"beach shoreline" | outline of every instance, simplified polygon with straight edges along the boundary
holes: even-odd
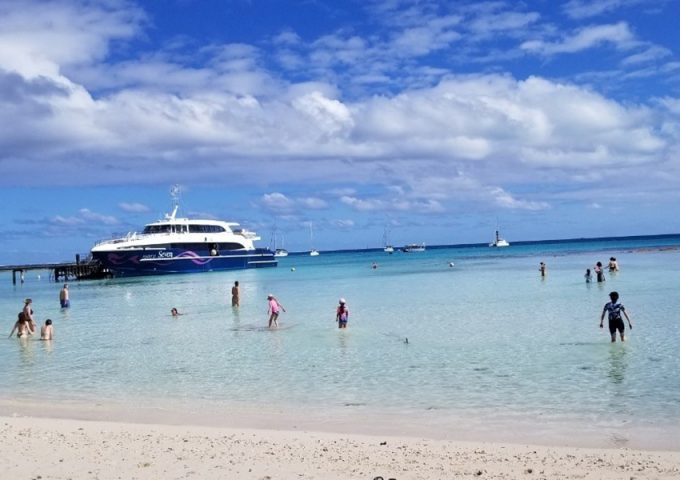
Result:
[[[298,431],[271,429],[260,429],[63,419],[44,417],[3,416],[0,420],[0,436],[3,446],[0,468],[4,478],[76,479],[85,478],[169,478],[338,479],[373,479],[377,477],[401,479],[478,478],[532,478],[671,479],[680,476],[680,452],[540,446],[528,444],[453,441],[400,436],[329,433],[308,430]]]
[[[530,444],[551,447],[602,448],[628,448],[650,451],[680,451],[680,425],[672,422],[658,423],[635,423],[633,418],[623,418],[616,423],[586,415],[581,416],[512,414],[509,410],[480,412],[444,410],[433,410],[421,412],[371,408],[355,405],[321,407],[309,405],[293,405],[280,403],[269,405],[200,401],[190,398],[183,402],[146,398],[131,399],[124,403],[105,400],[53,398],[49,399],[0,397],[0,417],[22,418],[26,417],[78,421],[102,421],[125,424],[150,424],[199,428],[206,427],[288,431],[312,431],[338,435],[381,435],[414,438],[426,438],[437,441],[490,442],[508,444]]]
[[[382,435],[447,441],[486,442],[542,445],[548,447],[627,448],[652,451],[680,451],[680,424],[669,421],[664,422],[644,423],[631,417],[615,422],[583,413],[577,416],[513,413],[510,409],[479,411],[444,409],[435,409],[424,411],[376,408],[359,405],[330,406],[285,404],[280,402],[269,405],[191,399],[177,400],[150,398],[131,398],[123,402],[107,399],[55,397],[0,397],[0,416],[18,418],[26,417],[83,421],[102,421],[126,424],[150,424],[176,426],[291,431],[312,431],[343,435]]]

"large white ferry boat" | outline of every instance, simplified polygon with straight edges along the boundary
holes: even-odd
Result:
[[[268,249],[255,247],[254,242],[261,239],[256,234],[243,228],[237,223],[214,220],[181,218],[176,217],[178,205],[176,197],[172,213],[166,214],[164,219],[146,225],[141,233],[132,232],[123,237],[100,242],[91,249],[92,258],[97,260],[115,276],[128,276],[200,272],[277,266],[277,262],[272,251]]]

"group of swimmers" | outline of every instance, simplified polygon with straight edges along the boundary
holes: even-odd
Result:
[[[23,309],[18,315],[17,321],[15,323],[9,336],[10,338],[16,332],[17,338],[25,337],[35,333],[37,326],[33,315],[32,304],[32,299],[28,298],[25,300]],[[53,330],[53,321],[49,318],[45,320],[45,324],[41,327],[40,340],[52,340],[54,335]],[[70,299],[69,295],[68,284],[64,284],[59,293],[59,300],[62,309],[70,307]]]
[[[268,328],[278,328],[278,319],[281,312],[286,312],[285,308],[272,293],[267,295],[268,308],[267,312],[269,319],[268,324]],[[339,298],[339,305],[336,310],[336,321],[339,328],[343,329],[347,328],[349,317],[349,311],[344,298]],[[232,300],[232,307],[240,307],[240,289],[239,282],[235,281],[231,290]],[[171,310],[171,316],[176,317],[182,315],[175,306]]]
[[[33,316],[32,303],[32,299],[29,298],[25,300],[23,310],[19,312],[18,317],[9,335],[10,339],[16,331],[17,338],[26,337],[35,333],[37,326]],[[53,328],[51,319],[47,319],[41,328],[40,337],[41,340],[53,340]]]
[[[600,283],[604,282],[606,279],[604,273],[604,268],[602,263],[598,261],[593,269],[595,273],[597,282]],[[607,268],[610,272],[615,272],[619,271],[618,263],[615,257],[610,257],[610,259]],[[539,265],[539,270],[541,277],[545,277],[547,273],[547,265],[542,261]],[[590,267],[585,272],[584,276],[586,283],[591,283],[593,278]]]
[[[278,318],[281,311],[285,312],[286,311],[282,304],[271,294],[267,295],[268,305],[269,323],[268,328],[278,328]],[[346,300],[344,298],[340,298],[338,307],[336,309],[336,315],[335,320],[338,325],[338,328],[343,329],[347,328],[349,317],[349,310],[346,304]]]
[[[596,280],[599,284],[606,280],[604,273],[604,268],[602,263],[598,261],[595,266],[594,271],[596,276]],[[609,271],[611,273],[619,271],[618,263],[615,257],[610,257],[610,259],[607,268]],[[586,269],[584,276],[586,283],[591,283],[592,279],[591,269]]]
[[[608,314],[609,328],[611,338],[611,342],[616,342],[616,333],[619,332],[620,340],[625,342],[625,325],[623,321],[624,316],[628,322],[629,328],[632,329],[632,323],[623,305],[618,302],[619,296],[618,292],[614,291],[609,294],[610,300],[604,307],[600,319],[600,328],[604,328],[603,323],[605,314]],[[602,263],[598,261],[594,268],[597,282],[601,283],[605,281],[604,270]],[[607,269],[611,272],[615,272],[620,271],[616,257],[610,257]],[[547,267],[544,262],[540,262],[539,270],[542,277],[546,277]],[[584,276],[586,283],[590,283],[592,279],[591,269],[587,269]]]

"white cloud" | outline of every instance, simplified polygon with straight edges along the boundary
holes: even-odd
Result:
[[[284,30],[277,35],[273,39],[273,43],[277,44],[293,45],[301,43],[301,39],[298,34],[291,30]]]
[[[28,78],[34,78],[43,75],[56,77],[64,67],[92,62],[103,58],[108,52],[112,40],[127,40],[138,34],[145,17],[142,11],[128,4],[113,2],[92,3],[76,1],[72,2],[62,1],[31,3],[17,0],[7,0],[0,3],[0,64],[5,70],[18,72]]]
[[[94,212],[86,208],[83,208],[78,211],[77,215],[67,216],[57,215],[48,220],[51,225],[59,225],[69,227],[80,226],[84,225],[90,227],[100,225],[116,225],[120,223],[116,217],[102,214]]]
[[[305,208],[310,209],[322,209],[327,208],[328,205],[327,202],[319,198],[313,197],[308,197],[304,198],[300,198],[296,199],[296,203]]]
[[[87,222],[99,223],[107,225],[115,225],[119,223],[119,221],[116,217],[108,215],[100,214],[92,211],[86,208],[79,209],[79,215]]]
[[[545,182],[594,181],[589,172],[604,167],[646,173],[663,164],[671,172],[680,139],[676,100],[623,102],[572,81],[489,73],[455,75],[447,56],[471,47],[500,25],[521,39],[523,29],[551,34],[523,44],[527,51],[544,55],[579,51],[601,45],[636,46],[623,65],[638,65],[666,55],[666,50],[636,40],[628,23],[587,27],[561,37],[534,12],[508,11],[503,3],[473,5],[478,10],[456,13],[420,3],[390,18],[390,28],[363,37],[352,31],[336,32],[305,44],[292,30],[273,39],[276,54],[287,51],[291,67],[306,65],[294,81],[267,69],[269,51],[240,43],[197,47],[190,60],[174,51],[174,45],[119,60],[106,56],[114,42],[131,39],[142,33],[143,15],[125,3],[107,3],[105,8],[87,2],[56,11],[58,3],[48,4],[55,23],[35,3],[27,2],[0,19],[0,71],[0,123],[13,128],[0,130],[1,182],[40,185],[103,184],[147,181],[136,175],[142,162],[156,183],[182,178],[191,183],[234,178],[246,185],[271,185],[283,192],[306,190],[287,189],[287,184],[310,184],[309,192],[322,190],[321,199],[312,194],[267,193],[256,203],[280,216],[297,217],[302,210],[333,208],[325,198],[341,197],[341,204],[361,212],[407,211],[411,209],[434,212],[449,208],[452,200],[484,202],[516,209],[546,208],[547,200],[515,194],[542,188]],[[376,198],[362,195],[363,183],[398,188]],[[442,49],[442,63],[416,58],[427,50]],[[379,93],[366,94],[365,86],[387,81]],[[112,222],[113,217],[91,215],[89,221]],[[659,71],[673,75],[674,62],[668,62]],[[457,36],[474,30],[479,37]]]
[[[296,109],[306,114],[315,125],[327,135],[337,135],[347,131],[353,127],[354,123],[350,112],[348,108],[338,100],[328,98],[321,92],[315,91],[294,99],[291,105]]]
[[[378,211],[386,212],[393,211],[411,212],[416,211],[420,213],[436,213],[445,211],[443,206],[439,201],[432,199],[409,199],[405,198],[385,199],[371,198],[365,199],[349,196],[343,196],[340,201],[357,211],[363,212]]]
[[[669,49],[653,45],[637,53],[628,56],[621,62],[623,66],[637,65],[643,63],[655,62],[664,58],[671,57],[672,53]]]
[[[261,199],[260,204],[268,210],[278,213],[290,213],[302,210],[318,210],[327,208],[328,206],[327,202],[321,198],[313,197],[307,197],[291,198],[279,192],[275,192],[270,194],[264,194]]]
[[[340,229],[351,229],[355,226],[355,222],[353,220],[349,219],[336,219],[331,222],[331,224]]]
[[[294,207],[294,201],[290,199],[282,193],[274,192],[270,194],[263,194],[261,201],[262,205],[269,210],[283,212],[292,210]]]
[[[548,56],[563,53],[573,53],[607,44],[611,44],[616,48],[629,48],[634,45],[635,38],[627,23],[623,22],[614,24],[590,26],[581,29],[572,35],[555,42],[551,42],[542,40],[529,40],[522,43],[521,48],[528,52]]]
[[[499,33],[502,34],[512,30],[518,30],[525,29],[530,25],[535,23],[540,19],[540,15],[536,12],[500,12],[481,15],[473,19],[467,27],[478,34],[490,35]]]
[[[70,217],[65,217],[58,215],[50,219],[50,223],[58,225],[71,226],[79,225],[85,223],[84,219],[72,216]]]
[[[119,208],[125,212],[132,213],[142,213],[149,212],[150,208],[146,205],[139,203],[134,202],[130,203],[126,202],[122,202],[118,204]]]
[[[595,1],[589,0],[570,0],[564,4],[563,9],[567,15],[572,18],[579,19],[587,18],[597,16],[615,10],[644,3],[647,0],[599,0]]]
[[[512,195],[500,188],[495,188],[489,192],[498,206],[504,208],[511,209],[534,210],[543,210],[549,208],[549,203],[542,201],[529,201],[516,199]]]
[[[356,197],[350,196],[344,196],[340,198],[341,202],[349,206],[358,211],[366,211],[385,210],[387,205],[384,201],[376,199],[361,199]]]

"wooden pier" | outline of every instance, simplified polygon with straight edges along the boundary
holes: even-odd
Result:
[[[24,276],[25,272],[33,270],[48,270],[52,272],[51,277],[56,282],[62,281],[94,279],[109,278],[112,276],[110,272],[102,267],[99,262],[92,260],[80,261],[79,255],[76,255],[76,262],[34,264],[16,265],[0,265],[0,272],[7,271],[12,271],[12,283],[16,285],[17,281],[17,274],[19,274],[19,279],[20,283],[24,283]]]

